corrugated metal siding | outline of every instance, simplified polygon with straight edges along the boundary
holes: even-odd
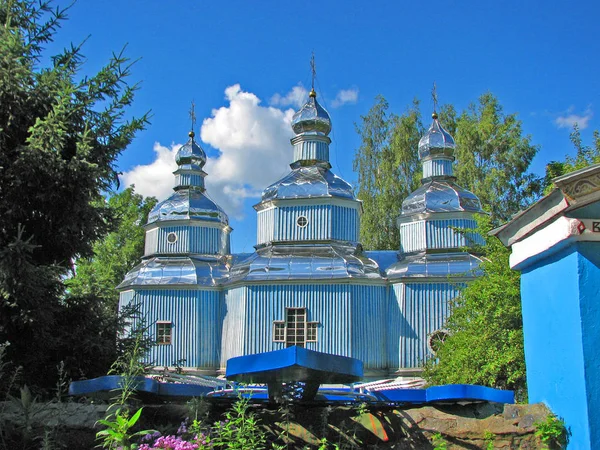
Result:
[[[244,338],[246,327],[245,313],[246,307],[246,287],[239,287],[225,292],[224,296],[225,300],[222,307],[223,326],[222,329],[221,354],[221,367],[225,369],[227,360],[232,357],[243,355],[244,342]]]
[[[400,248],[402,252],[406,253],[423,250],[426,248],[425,230],[425,221],[417,221],[400,225]]]
[[[472,219],[449,219],[447,220],[426,220],[426,230],[427,248],[432,249],[454,248],[463,247],[468,245],[472,245],[474,241],[483,245],[483,240],[479,235],[472,233],[460,233],[454,229],[461,229],[476,228],[476,222]]]
[[[384,286],[370,286],[350,286],[352,295],[351,299],[352,313],[351,318],[352,322],[351,333],[351,356],[362,360],[366,369],[384,369],[388,368],[387,347],[387,332],[385,324],[388,313],[388,288]]]
[[[389,299],[387,315],[387,327],[386,331],[387,337],[387,352],[388,366],[391,372],[400,367],[400,345],[402,338],[402,333],[406,327],[403,314],[404,308],[404,303],[405,284],[396,284],[389,288]]]
[[[448,283],[409,283],[404,286],[396,283],[393,287],[398,305],[398,311],[404,320],[400,319],[399,352],[399,368],[414,368],[421,367],[426,358],[432,356],[427,347],[427,339],[429,334],[444,327],[445,321],[449,313],[449,302],[459,294],[458,286]]]
[[[274,237],[275,229],[275,218],[276,208],[272,208],[264,210],[257,212],[257,244],[261,244],[273,241]]]
[[[218,369],[220,360],[219,356],[221,327],[221,294],[217,291],[163,289],[159,290],[139,290],[137,299],[141,304],[141,311],[150,327],[150,334],[155,338],[156,328],[155,321],[172,321],[172,343],[167,345],[157,345],[152,348],[149,358],[156,366],[172,366],[177,360],[186,359],[184,366],[212,369]]]
[[[301,205],[303,206],[281,207],[276,210],[277,224],[274,231],[274,239],[285,241],[314,240],[319,240],[330,239],[330,216],[331,206],[327,205]],[[308,220],[308,224],[304,227],[300,227],[296,222],[299,216],[305,216]]]
[[[177,174],[175,178],[175,186],[195,186],[204,187],[204,179],[201,175],[184,173],[182,174]]]
[[[158,229],[154,229],[150,230],[145,233],[145,250],[144,255],[147,256],[154,254],[156,251],[158,239]]]
[[[331,231],[332,239],[354,242],[358,242],[359,228],[359,214],[357,208],[344,207],[335,205],[332,208],[332,222]]]
[[[200,253],[201,254],[219,254],[223,241],[222,232],[219,228],[209,227],[204,227],[184,225],[185,226],[172,226],[162,227],[151,231],[146,234],[146,256],[156,253],[165,254]],[[167,240],[167,235],[172,232],[177,233],[177,241],[171,244]],[[151,237],[150,233],[157,231]]]
[[[306,343],[306,347],[313,350],[358,358],[364,362],[366,368],[378,369],[387,367],[385,343],[386,296],[386,286],[324,285],[262,285],[237,288],[226,293],[226,313],[223,330],[222,365],[224,367],[228,358],[248,354],[252,354],[285,348],[285,343],[273,342],[273,321],[285,320],[285,311],[287,307],[306,307],[308,315],[307,320],[320,322],[317,333],[317,342]]]
[[[433,176],[449,175],[453,175],[453,165],[452,161],[447,160],[443,159],[438,159],[434,160],[428,160],[423,163],[423,178],[427,178]]]
[[[305,160],[312,160],[329,161],[329,146],[326,142],[316,141],[302,141],[294,144],[294,161]]]

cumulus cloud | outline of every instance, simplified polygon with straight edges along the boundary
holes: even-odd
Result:
[[[154,196],[160,200],[164,199],[171,194],[174,182],[174,177],[172,173],[177,167],[175,160],[175,155],[182,144],[173,144],[169,147],[165,147],[156,141],[153,148],[155,154],[155,160],[151,163],[147,165],[139,165],[121,175],[121,183],[126,186],[134,184],[137,192],[145,196]]]
[[[588,127],[589,123],[593,116],[593,113],[590,106],[581,114],[575,113],[575,109],[572,105],[565,113],[557,117],[554,121],[555,125],[559,128],[572,128],[576,123],[582,131],[583,130]]]
[[[203,121],[200,134],[201,140],[219,151],[217,157],[209,157],[204,169],[209,174],[206,178],[206,185],[209,196],[226,211],[230,217],[241,218],[244,200],[248,198],[257,198],[265,187],[277,180],[288,171],[292,156],[292,149],[289,140],[293,135],[290,125],[293,109],[284,110],[270,106],[261,106],[261,101],[255,94],[243,91],[238,83],[225,89],[226,105],[212,111],[211,116]],[[131,171],[124,173],[121,178],[125,184],[136,184],[136,191],[144,195],[154,195],[163,200],[170,194],[174,179],[171,173],[176,167],[174,160],[179,144],[174,144],[169,148],[156,143],[154,147],[156,154],[156,160],[148,165],[134,167]]]
[[[337,108],[346,104],[352,104],[357,102],[359,91],[357,88],[353,88],[345,90],[340,90],[337,94],[335,98],[332,102],[332,107]]]
[[[299,84],[293,87],[287,94],[283,96],[277,93],[272,96],[270,100],[270,104],[274,106],[292,106],[296,108],[300,108],[304,103],[308,96],[308,90],[301,85],[303,84]]]

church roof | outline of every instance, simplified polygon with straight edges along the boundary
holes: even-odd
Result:
[[[457,252],[453,253],[427,254],[423,253],[418,255],[408,256],[389,267],[386,271],[387,277],[391,280],[399,278],[419,278],[440,277],[447,280],[449,276],[454,276],[475,277],[481,275],[481,271],[479,267],[481,259],[469,253],[463,252]]]
[[[336,197],[354,199],[354,195],[352,186],[341,178],[336,175],[325,167],[315,165],[299,167],[293,170],[287,175],[275,183],[265,189],[262,196],[262,202],[277,199],[302,198],[329,197]]]
[[[227,267],[221,259],[180,256],[156,257],[144,260],[127,274],[124,280],[117,288],[121,290],[133,286],[193,285],[208,286],[220,285],[227,276]]]
[[[352,278],[379,280],[381,276],[377,263],[359,252],[353,247],[338,245],[304,246],[293,245],[295,246],[270,246],[260,249],[245,260],[240,261],[230,269],[230,282],[245,281],[297,280],[326,280]]]
[[[424,183],[423,185],[409,195],[402,204],[402,216],[413,214],[426,213],[464,211],[483,213],[480,201],[476,195],[469,191],[460,187],[450,177],[447,179],[434,179]]]
[[[161,221],[182,220],[193,219],[228,224],[228,218],[225,212],[203,192],[197,189],[183,189],[175,192],[167,199],[159,203],[153,208],[148,217],[148,224]]]
[[[430,156],[441,155],[454,156],[455,142],[453,138],[439,123],[437,113],[432,113],[432,123],[429,129],[421,138],[418,145],[419,156],[421,160]]]

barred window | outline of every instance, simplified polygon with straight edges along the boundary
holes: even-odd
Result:
[[[307,322],[307,312],[306,308],[286,308],[286,316],[285,321],[273,321],[273,342],[284,342],[286,347],[295,346],[305,347],[306,342],[317,342],[317,334],[318,322]]]

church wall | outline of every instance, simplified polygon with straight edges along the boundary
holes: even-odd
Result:
[[[224,292],[224,300],[221,312],[221,316],[223,323],[221,343],[221,359],[220,364],[221,368],[225,368],[227,360],[232,357],[244,355],[244,348],[246,324],[245,314],[246,306],[247,291],[245,287],[238,287]]]
[[[255,285],[232,289],[226,293],[224,326],[223,331],[223,347],[221,365],[225,366],[227,359],[236,356],[271,351],[285,348],[285,342],[273,342],[273,322],[286,320],[286,308],[307,308],[307,322],[319,322],[317,329],[317,342],[306,342],[306,348],[322,352],[354,357],[363,360],[365,368],[378,369],[387,369],[385,326],[381,325],[386,315],[387,303],[387,288],[383,286],[339,284],[287,284],[283,285]]]
[[[352,310],[351,315],[352,326],[351,345],[351,356],[363,361],[365,369],[387,369],[389,365],[387,354],[387,336],[385,323],[388,312],[388,302],[389,288],[385,286],[359,285],[350,285]]]
[[[477,233],[465,233],[461,230],[470,229],[475,229],[477,225],[475,219],[448,219],[444,220],[426,220],[426,231],[427,247],[430,249],[435,249],[458,248],[468,246],[472,246],[474,242],[478,244],[484,244],[484,240]]]
[[[414,283],[394,283],[388,322],[389,332],[389,353],[390,363],[394,363],[399,368],[420,368],[427,357],[434,356],[428,349],[428,335],[437,330],[443,329],[445,321],[448,316],[450,301],[458,295],[460,286],[446,282],[424,282]]]
[[[223,233],[220,228],[212,227],[195,226],[186,224],[177,226],[166,226],[147,231],[146,235],[145,256],[156,254],[183,254],[187,253],[204,254],[218,254],[221,249],[223,238]],[[176,242],[172,243],[168,242],[167,237],[170,233],[174,233],[178,236]]]
[[[219,291],[210,290],[170,289],[157,289],[153,290],[138,290],[133,301],[140,304],[140,312],[149,328],[149,335],[156,340],[157,322],[171,322],[171,344],[156,344],[149,353],[148,360],[157,366],[174,366],[176,362],[185,359],[183,366],[196,368],[215,369],[219,367],[218,351],[220,342],[220,318],[221,308]],[[134,291],[129,291],[123,294],[131,299]],[[122,298],[121,303],[127,300]]]
[[[274,241],[330,240],[331,239],[352,242],[358,242],[359,222],[359,216],[356,208],[333,205],[308,205],[301,205],[269,208],[258,212],[257,241],[258,245]],[[306,226],[302,227],[297,224],[297,219],[302,216],[306,217],[308,222]]]

